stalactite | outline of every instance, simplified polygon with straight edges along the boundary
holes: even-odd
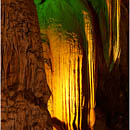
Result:
[[[120,59],[120,55],[121,51],[119,40],[120,31],[119,27],[120,29],[120,0],[111,1],[107,0],[106,0],[108,12],[109,22],[109,50],[110,62],[111,65],[110,68],[111,71],[113,66],[112,61],[115,63],[118,60],[116,59]]]
[[[47,59],[51,58],[53,72],[49,71],[47,63],[45,66],[45,70],[47,75],[47,80],[50,87],[52,93],[52,97],[50,99],[48,104],[48,108],[50,112],[52,117],[55,117],[64,122],[68,125],[68,130],[73,130],[73,121],[75,120],[74,124],[75,124],[78,129],[81,129],[81,118],[80,116],[82,112],[81,106],[82,94],[80,90],[82,90],[82,71],[81,73],[82,67],[82,50],[80,50],[76,36],[74,33],[70,33],[69,32],[67,36],[62,35],[59,33],[53,32],[53,30],[47,30],[48,38],[50,41],[50,49],[52,54],[53,55],[49,57],[46,53],[50,50],[47,51],[48,46],[46,44],[48,43],[43,43],[44,49],[45,47],[44,54],[45,52],[44,57],[49,58]]]
[[[119,31],[120,25],[120,0],[116,0],[115,6],[116,18],[117,19],[115,25],[116,23],[116,38],[115,45],[113,47],[113,52],[114,58],[113,56],[114,59],[114,63],[119,57],[120,59],[120,52],[121,52],[119,40],[119,35],[120,29]]]
[[[63,35],[58,32],[54,31],[53,29],[51,30],[48,29],[46,32],[48,36],[48,38],[50,42],[50,48],[52,56],[51,56],[47,58],[51,58],[53,71],[51,74],[51,71],[47,69],[48,67],[49,66],[45,65],[45,69],[48,76],[47,77],[48,83],[52,92],[53,97],[53,101],[51,97],[48,104],[48,108],[50,112],[52,117],[55,117],[64,122],[68,125],[68,130],[79,129],[81,129],[82,125],[82,112],[84,105],[82,89],[82,59],[83,55],[82,50],[79,46],[76,36],[74,33],[70,33],[66,36]],[[91,121],[90,127],[93,127],[95,120],[94,111],[95,105],[94,88],[95,78],[94,80],[95,70],[95,49],[92,40],[91,24],[87,25],[86,23],[85,25],[86,37],[87,37],[88,43],[88,62],[88,67],[89,81],[90,85],[85,87],[90,87],[90,95],[89,108],[90,113],[88,113],[89,119],[87,120]],[[84,18],[85,22],[88,22],[89,19]],[[44,48],[46,49],[46,43],[43,43]],[[44,56],[49,56],[46,54],[44,54]],[[50,79],[52,76],[52,82]],[[87,99],[85,99],[86,101],[87,103]],[[45,51],[42,52],[46,53]]]
[[[43,43],[44,52],[47,60],[45,67],[47,78],[48,83],[50,87],[52,94],[48,104],[48,108],[53,118],[59,121],[64,122],[67,130],[76,130],[87,129],[87,121],[90,128],[93,129],[95,122],[95,110],[96,101],[95,96],[97,85],[98,80],[97,76],[100,75],[102,81],[102,77],[107,75],[109,66],[111,69],[114,63],[120,58],[121,49],[119,45],[120,17],[120,0],[101,0],[100,2],[93,0],[89,0],[88,2],[77,0],[70,0],[68,1],[62,0],[62,3],[60,0],[52,1],[46,0],[43,6],[38,6],[39,18],[41,30],[42,33],[47,35],[48,42]],[[78,42],[81,36],[82,41]],[[107,66],[105,61],[105,60],[107,61]],[[102,27],[102,23],[104,24]],[[80,45],[82,46],[80,49]]]
[[[94,85],[95,81],[94,77],[95,73],[95,49],[93,40],[92,31],[92,27],[90,19],[88,16],[87,12],[83,12],[84,16],[85,26],[85,30],[86,36],[88,43],[88,65],[89,81],[89,86],[87,86],[91,88],[88,90],[90,90],[89,94],[90,92],[89,96],[90,95],[88,103],[88,107],[89,111],[88,116],[88,123],[91,129],[92,130],[93,130],[93,128],[95,121],[95,110],[94,112],[95,104],[95,83]]]
[[[112,45],[112,5],[110,0],[106,0],[108,10],[109,20],[109,57],[111,55]]]

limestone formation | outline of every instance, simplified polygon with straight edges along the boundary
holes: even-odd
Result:
[[[2,0],[2,48],[1,52],[2,56],[2,74],[1,81],[2,79],[1,94],[1,114],[2,130],[51,130],[50,121],[50,117],[49,113],[47,109],[47,103],[51,93],[47,84],[46,77],[44,69],[44,64],[40,34],[39,26],[38,21],[36,10],[33,0],[28,1],[26,0]]]

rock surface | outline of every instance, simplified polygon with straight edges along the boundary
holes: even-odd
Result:
[[[30,130],[28,129],[35,130],[51,130],[50,121],[50,117],[49,113],[47,109],[47,103],[51,93],[47,84],[44,68],[42,48],[40,34],[39,26],[35,6],[32,0],[28,1],[24,0],[2,0],[2,47],[1,51],[2,57],[2,74],[1,81],[2,79],[1,96],[2,100],[1,101],[1,112],[2,130]]]
[[[105,123],[107,127],[108,130],[127,130],[129,125],[128,118],[129,105],[128,102],[129,98],[128,93],[129,88],[128,81],[129,83],[128,74],[128,42],[128,17],[128,4],[125,4],[129,1],[121,1],[121,12],[120,31],[120,45],[121,49],[120,60],[117,60],[117,61],[114,65],[112,72],[107,75],[106,75],[103,77],[98,76],[99,78],[99,88],[97,89],[96,98],[97,102],[96,106],[105,113]],[[100,118],[98,119],[97,117],[96,121],[99,122],[96,124],[99,124],[101,119]],[[97,116],[99,112],[100,111],[97,111]]]

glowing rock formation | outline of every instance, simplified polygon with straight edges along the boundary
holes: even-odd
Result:
[[[48,0],[41,6],[37,6],[38,13],[39,17],[39,21],[41,29],[41,35],[43,42],[43,46],[44,50],[43,51],[45,62],[45,69],[48,83],[52,93],[52,97],[50,99],[48,104],[48,108],[50,112],[52,117],[56,117],[67,125],[69,130],[74,130],[74,124],[76,128],[80,130],[82,122],[82,110],[84,106],[84,102],[85,100],[83,96],[82,83],[83,75],[82,71],[83,55],[83,50],[87,51],[86,52],[86,56],[87,72],[88,76],[85,80],[87,81],[86,86],[89,90],[88,95],[89,95],[87,107],[88,111],[87,115],[88,125],[92,130],[95,122],[95,113],[94,109],[96,104],[95,98],[96,76],[96,47],[93,35],[93,28],[91,19],[89,15],[89,8],[87,11],[87,6],[84,6],[83,1],[75,0],[66,1],[64,0],[60,1],[60,0]],[[113,45],[112,36],[112,32],[116,31],[112,28],[113,24],[112,23],[112,18],[113,18],[111,9],[111,5],[110,1],[106,0],[100,0],[100,2],[91,0],[92,5],[98,15],[98,17],[102,16],[101,10],[105,10],[105,17],[103,20],[109,20],[106,22],[110,23],[110,30],[106,29],[107,31],[109,30],[109,35],[105,37],[105,41],[106,42],[102,41],[103,47],[108,46],[106,50],[109,50],[109,54],[104,53],[110,57],[113,49],[113,56],[112,60],[115,62],[120,53],[119,40],[119,25],[120,9],[118,0],[115,5],[115,11],[117,9],[117,23],[116,21],[117,27],[117,35],[114,34],[116,40]],[[100,25],[101,32],[108,26],[103,24],[103,29]],[[107,19],[107,10],[108,12],[108,16],[109,18]],[[102,34],[102,37],[106,35]],[[107,37],[109,40],[107,41]]]

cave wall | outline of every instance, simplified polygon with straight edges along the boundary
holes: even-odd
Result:
[[[1,67],[2,65],[1,74],[2,85],[1,90],[1,117],[2,129],[7,130],[22,130],[22,129],[26,130],[30,129],[34,130],[47,129],[52,130],[51,118],[49,113],[47,109],[47,103],[49,98],[51,94],[46,78],[44,62],[49,65],[50,73],[53,72],[54,66],[59,70],[57,64],[54,65],[54,61],[51,54],[50,43],[52,43],[51,47],[55,46],[58,50],[57,45],[63,44],[62,47],[61,53],[57,55],[58,51],[52,55],[57,57],[58,61],[59,63],[63,58],[72,57],[71,52],[75,52],[70,50],[76,49],[76,54],[81,56],[75,56],[72,61],[68,58],[70,65],[66,63],[68,67],[67,71],[70,76],[69,66],[73,76],[76,72],[77,74],[81,72],[81,67],[78,71],[78,66],[86,66],[84,64],[80,65],[79,64],[82,58],[82,49],[86,49],[85,54],[87,49],[86,43],[88,43],[85,37],[85,31],[83,31],[84,27],[83,16],[80,11],[87,7],[78,2],[74,4],[75,1],[71,0],[69,4],[64,1],[60,6],[62,8],[57,8],[53,10],[55,14],[54,18],[58,19],[59,26],[56,27],[58,33],[54,38],[47,36],[52,36],[48,33],[53,33],[54,30],[45,31],[44,29],[42,34],[40,34],[39,23],[43,30],[48,24],[46,20],[51,16],[44,14],[47,12],[52,15],[51,10],[48,10],[49,3],[45,8],[46,11],[42,14],[41,21],[45,21],[43,23],[38,21],[35,5],[34,5],[33,1],[2,0],[2,47],[1,52],[2,56],[2,60]],[[108,55],[109,46],[106,47],[107,51],[102,52],[100,48],[98,53],[100,53],[97,58],[99,66],[98,71],[98,85],[96,93],[96,120],[95,129],[111,129],[124,130],[128,128],[128,8],[126,2],[121,1],[120,41],[120,46],[121,50],[120,57],[115,63],[110,73],[107,67],[107,71],[102,67],[105,62],[101,56],[106,55],[102,53],[107,53],[105,59]],[[106,15],[99,11],[98,18],[102,17],[104,19],[100,20],[99,19],[100,29],[101,32],[106,31],[100,35],[103,37],[99,40],[96,36],[95,38],[99,41],[103,39],[103,48],[105,45],[105,40],[107,41],[108,36],[107,23],[103,24],[105,26],[101,26],[105,19]],[[100,3],[95,5],[92,1],[92,5],[96,8],[100,8],[103,9],[104,6],[100,6]],[[62,28],[67,30],[59,34],[61,26],[60,22],[64,23]],[[65,49],[66,53],[62,58],[58,58],[58,56],[62,54],[64,49]],[[74,63],[78,64],[77,65],[76,69],[72,68]],[[69,46],[64,45],[64,43],[74,43]],[[47,58],[43,56],[43,52],[45,49]],[[94,26],[97,22],[94,16]],[[82,123],[83,124],[88,123],[85,119]],[[99,33],[97,29],[94,36]],[[42,4],[40,11],[44,8]],[[58,1],[56,7],[60,5]],[[76,45],[78,41],[81,45]],[[56,42],[57,37],[59,38],[58,42]],[[54,85],[57,81],[58,80],[54,80]],[[46,44],[42,45],[43,42],[46,42]],[[67,35],[64,38],[63,34]],[[69,48],[68,51],[64,48]],[[78,87],[76,92],[79,92]],[[48,21],[53,23],[55,21]],[[84,117],[84,110],[82,113]],[[64,13],[60,12],[61,9]],[[86,79],[85,75],[82,76]],[[70,77],[66,80],[69,81]],[[52,5],[53,6],[55,2],[53,2]],[[57,16],[57,10],[59,14]],[[54,40],[56,44],[53,44]],[[84,71],[84,67],[83,67],[82,71]],[[87,92],[85,90],[83,94]],[[86,110],[86,106],[83,108]],[[56,122],[56,119],[52,121]],[[72,46],[77,46],[77,48]],[[53,66],[51,65],[53,62]],[[64,68],[65,66],[61,66]],[[81,79],[77,79],[77,81]],[[78,84],[79,82],[75,83]],[[60,73],[62,72],[58,71]]]
[[[1,56],[2,60],[1,67],[1,121],[1,129],[4,130],[30,130],[28,129],[35,130],[51,130],[50,119],[50,115],[47,109],[47,102],[50,96],[50,90],[47,84],[45,72],[44,68],[44,64],[40,34],[39,25],[35,6],[32,0],[28,1],[24,0],[2,0],[2,19],[1,26],[2,30],[1,47]]]
[[[120,16],[120,30],[119,34],[120,34],[119,38],[120,48],[121,50],[120,57],[115,63],[111,72],[103,77],[99,76],[99,82],[98,86],[100,86],[100,89],[97,89],[97,94],[96,98],[97,104],[97,109],[99,109],[100,108],[104,117],[103,117],[106,122],[108,129],[120,130],[124,130],[128,129],[128,115],[129,104],[128,106],[129,100],[128,92],[129,86],[128,81],[129,83],[128,72],[129,65],[128,60],[129,62],[128,55],[129,57],[128,50],[129,46],[128,35],[128,29],[129,31],[128,24],[128,1],[121,1],[120,6],[121,15]],[[98,116],[99,120],[101,119],[100,116]]]

